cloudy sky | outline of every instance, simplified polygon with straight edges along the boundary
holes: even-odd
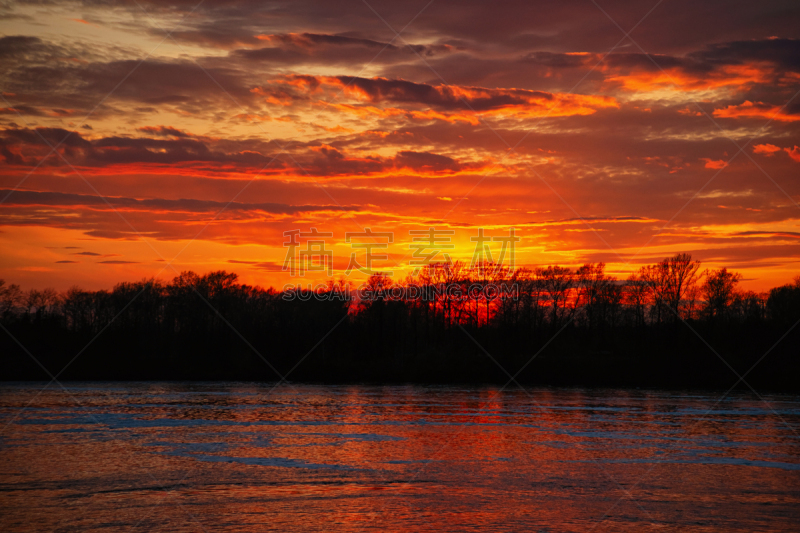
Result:
[[[0,278],[32,287],[108,288],[116,282],[154,276],[171,279],[180,270],[233,269],[247,282],[279,286],[300,279],[281,269],[289,249],[285,232],[327,232],[324,247],[332,252],[334,277],[346,271],[352,252],[363,267],[365,248],[352,247],[357,242],[387,242],[373,268],[405,275],[415,252],[412,230],[454,231],[450,257],[471,260],[479,232],[498,238],[516,229],[516,266],[606,261],[609,271],[623,277],[643,264],[686,250],[710,266],[727,266],[743,273],[746,287],[758,290],[784,283],[800,271],[800,8],[795,1],[619,1],[506,2],[390,1],[118,0],[54,1],[0,3],[2,101],[0,105]],[[394,234],[392,239],[345,237],[368,230]],[[325,279],[327,272],[306,272],[307,280]],[[502,241],[486,242],[496,259]],[[298,250],[306,250],[308,239],[298,237]]]

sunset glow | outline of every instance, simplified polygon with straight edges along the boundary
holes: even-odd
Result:
[[[235,270],[243,282],[274,287],[342,277],[355,250],[346,233],[389,232],[394,236],[374,266],[400,279],[413,270],[413,230],[454,231],[449,257],[470,262],[479,230],[495,238],[516,230],[516,266],[576,265],[604,261],[610,274],[623,278],[645,264],[685,251],[709,267],[725,266],[743,274],[742,286],[758,292],[787,282],[798,273],[800,233],[800,44],[797,19],[777,10],[755,16],[759,6],[746,6],[720,20],[683,2],[597,6],[591,2],[511,5],[426,3],[206,2],[162,2],[56,3],[44,11],[37,4],[12,3],[2,8],[0,131],[0,278],[32,288],[107,288],[119,281],[155,277],[169,280],[182,271]],[[332,233],[324,242],[333,257],[332,272],[307,272],[303,279],[284,269],[289,231]]]

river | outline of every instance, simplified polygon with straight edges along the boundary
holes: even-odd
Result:
[[[503,531],[797,531],[800,510],[800,396],[743,393],[535,388],[502,390],[496,387],[328,385],[220,383],[71,383],[64,385],[40,383],[0,383],[0,513],[4,531]]]

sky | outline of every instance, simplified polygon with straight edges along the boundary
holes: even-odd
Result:
[[[561,2],[395,1],[116,0],[54,1],[0,3],[0,250],[0,278],[31,288],[111,288],[116,282],[222,269],[237,272],[243,282],[274,287],[342,277],[357,281],[376,271],[390,272],[397,281],[426,261],[486,258],[520,267],[606,262],[608,272],[622,278],[641,266],[686,251],[710,268],[725,266],[743,274],[743,287],[761,291],[790,281],[800,270],[800,6],[794,1],[565,1]],[[331,253],[323,267],[313,249]]]

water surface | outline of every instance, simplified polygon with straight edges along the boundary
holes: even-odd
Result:
[[[6,531],[376,531],[797,531],[800,515],[800,403],[798,396],[732,394],[621,390],[534,389],[525,391],[475,387],[258,385],[229,383],[179,384],[175,383],[71,384],[64,389],[43,384],[0,384],[0,519]]]

